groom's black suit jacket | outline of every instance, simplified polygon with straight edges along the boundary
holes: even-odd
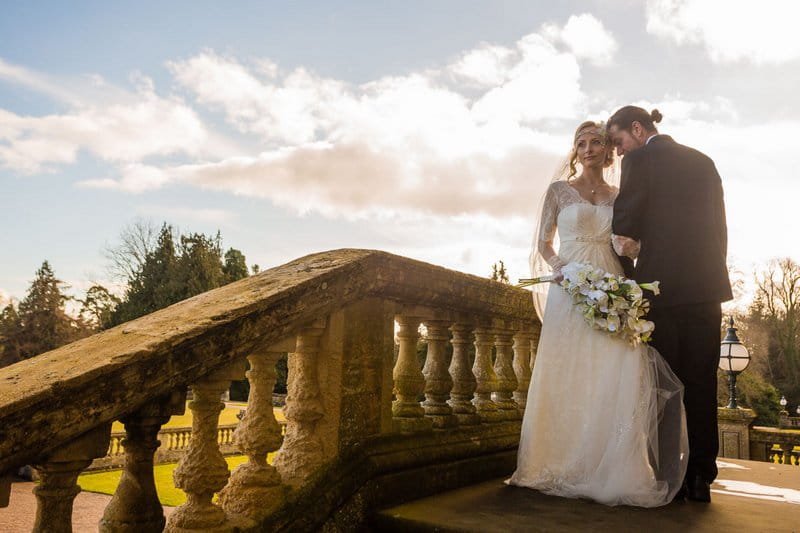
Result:
[[[641,241],[641,249],[634,268],[628,275],[640,282],[660,281],[661,295],[652,299],[652,308],[689,304],[723,302],[732,298],[726,263],[727,247],[727,230],[721,180],[712,160],[697,150],[678,144],[668,135],[656,135],[644,146],[625,155],[623,159],[620,191],[614,205],[613,232],[618,235],[627,236]]]

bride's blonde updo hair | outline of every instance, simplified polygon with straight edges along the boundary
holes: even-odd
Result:
[[[575,132],[573,142],[572,149],[569,157],[568,166],[569,172],[567,177],[567,181],[577,174],[577,164],[578,160],[577,149],[577,141],[583,135],[588,133],[597,135],[601,137],[603,144],[606,148],[606,154],[603,167],[609,167],[614,161],[613,151],[611,148],[605,124],[602,122],[586,121],[579,125]]]

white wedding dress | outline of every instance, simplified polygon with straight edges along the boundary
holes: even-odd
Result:
[[[588,498],[609,505],[659,506],[670,502],[682,484],[688,458],[688,445],[682,401],[682,385],[655,349],[646,345],[634,348],[623,340],[591,328],[574,308],[568,295],[560,286],[551,284],[547,298],[541,334],[523,419],[516,472],[507,482],[513,485],[529,487],[551,495]],[[560,244],[558,254],[564,261],[589,263],[614,274],[622,274],[622,268],[611,246],[611,227],[614,197],[601,206],[588,203],[567,181],[557,181],[550,186],[543,209],[539,238],[552,241],[557,227]]]

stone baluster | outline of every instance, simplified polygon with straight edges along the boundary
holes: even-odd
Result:
[[[121,419],[125,426],[126,435],[120,446],[124,449],[125,461],[120,482],[99,523],[99,532],[104,533],[140,533],[161,532],[165,525],[164,513],[156,491],[153,471],[155,450],[159,449],[160,443],[157,437],[161,427],[174,414],[183,414],[185,407],[185,391],[178,391],[167,398],[147,404],[134,413]]]
[[[480,423],[480,419],[472,402],[477,383],[469,362],[469,346],[472,341],[471,336],[472,328],[468,324],[458,323],[451,326],[453,352],[449,370],[450,375],[453,381],[453,386],[448,403],[452,408],[460,426],[476,425]]]
[[[494,369],[497,379],[497,384],[491,396],[497,406],[502,419],[507,420],[516,420],[520,418],[518,407],[512,396],[518,385],[512,362],[512,341],[513,331],[505,329],[496,329],[494,339],[496,354]]]
[[[492,352],[494,332],[490,328],[481,327],[474,330],[475,358],[472,369],[476,379],[477,385],[474,397],[472,401],[482,422],[496,422],[502,420],[502,415],[498,410],[496,403],[491,398],[491,394],[496,390],[498,380],[492,364]]]
[[[392,405],[393,427],[395,431],[410,432],[428,429],[432,428],[432,421],[424,417],[425,411],[418,401],[418,397],[425,391],[425,381],[417,359],[417,346],[420,336],[418,329],[421,322],[421,318],[401,315],[395,318],[400,326],[397,335],[399,346],[398,358],[393,370],[394,392],[396,398]]]
[[[267,516],[284,503],[286,495],[286,490],[276,469],[267,463],[267,455],[280,447],[283,440],[280,426],[275,419],[272,402],[272,394],[276,379],[275,365],[283,352],[264,350],[251,354],[248,358],[250,369],[246,374],[250,385],[250,390],[247,409],[233,434],[233,440],[237,449],[248,456],[248,462],[239,465],[233,472],[227,485],[220,494],[220,503],[224,510],[230,514],[242,514],[257,522]]]
[[[41,481],[32,491],[38,500],[33,533],[72,533],[72,513],[74,499],[81,490],[77,483],[78,475],[96,458],[105,456],[109,446],[111,424],[108,423],[86,433],[62,447],[34,466],[39,474]]]
[[[430,417],[433,422],[433,427],[439,429],[456,426],[458,422],[447,400],[454,383],[448,372],[446,357],[446,347],[449,339],[448,322],[444,321],[429,320],[425,322],[426,329],[427,353],[423,373],[425,380],[425,400],[422,404],[426,417]]]
[[[532,373],[530,365],[531,353],[531,346],[532,332],[522,330],[516,333],[513,337],[513,366],[517,379],[517,387],[513,393],[513,397],[519,409],[521,415],[524,411],[526,406],[528,391]]]
[[[172,512],[168,518],[165,530],[169,533],[185,533],[190,531],[219,532],[233,531],[223,509],[212,502],[213,495],[224,487],[229,477],[228,465],[219,449],[218,438],[219,413],[225,408],[220,398],[229,387],[232,380],[238,379],[243,370],[237,365],[216,372],[191,387],[193,399],[189,404],[192,414],[192,430],[187,449],[173,474],[175,486],[183,490],[187,496],[187,501]]]
[[[320,340],[325,328],[325,321],[321,320],[300,332],[296,340],[296,350],[288,355],[288,388],[284,412],[287,422],[286,434],[281,448],[276,457],[274,464],[284,482],[298,487],[312,473],[322,465],[324,459],[323,446],[316,429],[318,423],[325,413],[321,397],[318,370],[318,358],[320,350]]]

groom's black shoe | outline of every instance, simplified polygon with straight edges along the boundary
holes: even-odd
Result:
[[[689,500],[701,502],[711,502],[710,491],[710,485],[700,476],[693,476],[687,480],[687,496]]]

